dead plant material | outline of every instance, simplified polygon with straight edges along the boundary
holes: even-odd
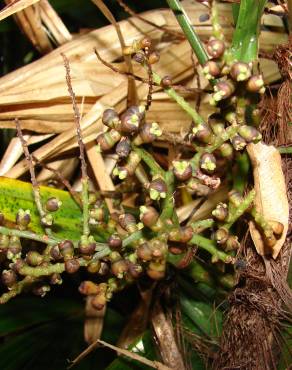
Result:
[[[180,352],[176,343],[175,338],[173,327],[170,318],[167,318],[159,302],[156,302],[153,308],[152,313],[151,320],[152,324],[158,343],[158,344],[163,361],[169,368],[176,369],[184,370],[185,368],[182,356]]]
[[[253,166],[254,184],[256,195],[254,203],[256,209],[264,218],[268,222],[278,222],[284,227],[280,237],[270,249],[266,247],[261,232],[256,226],[254,221],[250,221],[249,225],[252,238],[258,253],[261,255],[272,255],[273,258],[276,259],[285,241],[288,229],[289,207],[284,175],[282,169],[281,160],[281,156],[275,147],[266,145],[261,143],[253,144],[252,143],[247,146],[247,150]]]

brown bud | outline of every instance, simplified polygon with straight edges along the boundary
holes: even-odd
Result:
[[[172,162],[174,175],[175,175],[177,179],[181,181],[185,181],[191,178],[192,174],[192,168],[190,162],[185,160],[181,160],[179,161],[174,161]]]
[[[126,261],[122,259],[121,259],[112,263],[111,267],[111,271],[116,277],[121,278],[125,275],[124,274],[128,271],[128,265]]]
[[[92,242],[80,242],[79,245],[79,250],[81,254],[86,255],[92,255],[95,251],[96,247],[96,243]]]
[[[50,250],[50,254],[53,260],[57,261],[62,259],[63,257],[61,253],[60,252],[59,245],[55,245],[53,246],[52,246]]]
[[[145,226],[150,227],[151,227],[157,223],[159,216],[158,212],[157,211],[154,207],[148,206],[141,206],[140,209],[140,219]]]
[[[119,157],[120,158],[127,158],[131,151],[131,143],[129,139],[125,137],[123,137],[116,146],[116,150],[115,148],[116,153]]]
[[[138,247],[136,252],[139,259],[141,259],[143,261],[148,261],[152,260],[152,251],[148,243],[144,243]]]
[[[43,256],[39,253],[36,251],[29,251],[26,256],[26,262],[31,266],[39,266],[43,261]]]
[[[221,115],[217,113],[214,113],[208,117],[208,123],[215,135],[220,135],[224,132],[225,128],[225,122]]]
[[[231,81],[227,80],[223,80],[225,81],[220,81],[214,86],[214,90],[215,92],[212,97],[212,103],[213,101],[216,103],[222,100],[230,97],[233,93],[235,89],[234,85]]]
[[[144,117],[145,111],[144,107],[140,106],[133,106],[128,108],[121,118],[121,127],[122,131],[129,134],[138,132],[139,128],[140,125]]]
[[[255,93],[259,92],[260,93],[264,93],[265,89],[264,87],[264,83],[263,76],[261,75],[253,75],[255,76],[250,77],[248,81],[247,82],[246,87],[248,91]]]
[[[159,126],[156,122],[152,122],[154,123],[145,123],[141,128],[139,135],[141,137],[142,141],[142,143],[151,143],[157,139],[158,137],[162,135],[162,131]]]
[[[233,147],[230,143],[226,142],[219,147],[219,152],[223,158],[231,159],[233,156],[233,151],[234,151]]]
[[[231,66],[230,73],[231,77],[236,81],[244,81],[248,79],[251,75],[251,70],[250,66],[246,63],[242,62],[236,62]]]
[[[69,259],[65,261],[65,271],[70,274],[72,274],[78,271],[80,267],[79,261],[76,259]]]
[[[151,199],[154,200],[158,200],[162,198],[164,199],[166,196],[167,190],[167,186],[165,182],[162,178],[159,178],[152,180],[149,186],[149,194]]]
[[[136,221],[135,217],[132,214],[128,213],[124,213],[126,214],[121,214],[119,217],[119,222],[120,226],[126,230],[127,230],[130,225],[136,225]]]
[[[120,140],[121,136],[121,135],[117,130],[113,129],[111,131],[105,132],[101,134],[97,137],[97,143],[99,144],[101,151],[107,151],[114,147],[115,144]]]
[[[80,284],[79,288],[79,292],[84,295],[88,296],[89,295],[95,295],[99,293],[100,291],[100,290],[99,286],[91,281],[84,281]]]
[[[50,286],[48,285],[41,285],[34,287],[32,291],[33,293],[34,294],[38,296],[43,297],[47,294],[46,293],[50,291]]]
[[[12,270],[17,273],[19,273],[19,272],[24,265],[25,267],[25,261],[22,259],[20,258],[16,260],[11,266]]]
[[[30,211],[28,210],[23,211],[25,210],[20,209],[17,213],[16,218],[16,223],[20,226],[24,228],[26,228],[29,224],[31,222]]]
[[[232,235],[230,236],[229,236],[225,244],[224,250],[227,252],[234,250],[238,250],[240,246],[240,244],[237,236]]]
[[[133,55],[133,60],[138,63],[141,64],[143,64],[145,61],[145,54],[142,52],[138,52]]]
[[[277,221],[269,221],[270,226],[271,226],[274,233],[275,234],[278,236],[281,236],[284,230],[284,225],[281,223]]]
[[[169,76],[164,76],[161,80],[160,85],[164,88],[166,88],[171,87],[172,83],[173,83],[171,77]]]
[[[148,37],[144,37],[140,42],[141,49],[142,48],[150,48],[152,43],[150,38]]]
[[[227,229],[223,228],[219,228],[215,233],[215,240],[216,240],[218,244],[224,244],[227,240],[229,236],[229,233]]]
[[[118,113],[113,109],[109,108],[104,111],[102,117],[102,121],[104,125],[110,128],[116,128],[119,123],[120,120],[119,119]]]
[[[92,261],[87,267],[87,271],[90,273],[95,274],[99,272],[101,266],[101,262],[98,260],[96,261]]]
[[[140,265],[136,263],[129,262],[128,265],[128,271],[132,278],[133,277],[135,279],[139,278],[143,270],[141,265]]]
[[[17,277],[16,273],[12,270],[3,270],[1,278],[3,284],[9,288],[13,286],[17,281]]]
[[[225,50],[225,46],[224,42],[218,39],[211,39],[207,44],[207,51],[209,55],[213,58],[219,58],[223,55]]]
[[[207,144],[208,143],[212,140],[213,137],[212,132],[210,128],[207,124],[203,123],[196,126],[192,129],[192,133],[194,134],[195,139],[196,139],[200,142]]]
[[[243,199],[242,195],[236,190],[231,190],[228,194],[229,201],[236,207],[237,207],[242,203]]]
[[[108,242],[109,247],[113,250],[120,250],[122,247],[122,239],[117,234],[113,234],[109,237]]]
[[[159,53],[158,53],[155,51],[154,51],[148,56],[148,60],[149,64],[152,64],[150,65],[157,63],[159,61],[160,57]]]
[[[46,210],[50,212],[53,212],[57,211],[60,207],[62,203],[56,198],[54,197],[52,197],[48,199],[45,206],[46,206]]]
[[[234,149],[237,151],[243,150],[247,144],[247,143],[243,137],[237,134],[236,135],[235,134],[231,140],[231,144],[232,143]]]
[[[58,285],[62,284],[62,278],[60,274],[59,273],[55,273],[51,275],[50,278],[50,284],[54,285]]]
[[[220,221],[224,221],[228,216],[228,207],[226,203],[224,203],[220,202],[212,212],[212,214],[216,219]]]
[[[200,161],[200,167],[204,172],[208,173],[212,173],[215,171],[216,167],[216,160],[215,156],[211,153],[205,153],[201,156]]]
[[[262,136],[258,130],[255,127],[246,125],[241,125],[239,128],[238,132],[240,136],[244,138],[244,140],[248,143],[253,142],[255,143],[261,140]]]
[[[203,66],[203,72],[206,78],[209,80],[214,78],[220,76],[221,72],[221,68],[220,68],[219,64],[212,60],[208,60]]]
[[[101,294],[96,295],[91,301],[92,306],[96,309],[98,310],[102,310],[106,303],[106,297],[104,293],[99,293]]]
[[[66,261],[66,259],[70,259],[73,257],[74,253],[74,246],[72,242],[73,241],[68,240],[64,240],[58,244],[59,248],[59,250],[61,254]]]

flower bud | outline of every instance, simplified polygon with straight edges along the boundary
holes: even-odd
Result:
[[[223,55],[225,50],[225,46],[224,42],[218,39],[211,39],[207,44],[207,51],[211,58],[219,58]]]
[[[21,257],[21,253],[22,249],[21,243],[19,237],[15,236],[11,236],[9,242],[9,244],[7,252],[7,258],[13,260],[14,260]]]
[[[160,84],[163,88],[167,88],[171,87],[172,83],[173,83],[171,77],[169,76],[164,76],[161,80]]]
[[[73,257],[74,253],[74,246],[72,242],[73,241],[68,240],[64,240],[58,244],[59,250],[64,259],[65,260],[70,259]]]
[[[59,245],[56,245],[52,246],[50,250],[50,254],[51,258],[55,261],[58,261],[62,259],[63,257],[61,253],[60,252]]]
[[[121,136],[121,134],[116,130],[115,129],[111,129],[110,131],[100,134],[97,138],[97,142],[102,152],[103,151],[107,151],[114,147],[115,144],[120,140]]]
[[[284,225],[281,223],[277,221],[269,221],[269,225],[271,226],[274,233],[275,234],[278,236],[281,236],[284,230]]]
[[[220,228],[216,231],[214,236],[217,243],[220,244],[224,244],[227,240],[229,236],[229,234],[228,230],[222,227],[223,228]]]
[[[233,79],[233,80],[238,81],[238,82],[247,80],[251,75],[251,68],[249,65],[249,64],[242,62],[236,62],[231,66],[230,73],[230,74]]]
[[[231,144],[232,143],[234,149],[237,151],[243,150],[247,144],[243,137],[237,134],[236,135],[235,134],[231,140]]]
[[[142,266],[136,263],[129,262],[128,265],[128,271],[131,277],[135,279],[139,278],[143,271]]]
[[[121,128],[123,132],[131,134],[136,132],[139,130],[139,126],[143,119],[144,119],[145,109],[143,106],[133,106],[128,108],[121,118]]]
[[[157,63],[159,61],[160,57],[159,53],[155,51],[154,51],[148,56],[148,60],[149,64],[152,64],[150,65]]]
[[[156,140],[156,139],[162,135],[162,131],[159,126],[156,122],[152,122],[154,123],[146,123],[142,126],[138,136],[135,138],[134,143],[136,145],[151,143]]]
[[[126,261],[122,259],[120,259],[118,260],[113,262],[111,266],[111,271],[116,277],[120,279],[123,278],[124,274],[128,271],[128,265]]]
[[[225,244],[224,250],[227,252],[235,250],[238,250],[240,246],[240,244],[237,236],[232,235],[230,236],[229,236]]]
[[[9,288],[11,288],[17,281],[17,277],[16,273],[12,270],[3,270],[1,278],[3,284]]]
[[[221,115],[217,113],[212,113],[208,118],[208,123],[212,130],[214,134],[218,136],[222,134],[225,130],[225,122]]]
[[[95,251],[96,247],[96,243],[94,242],[86,241],[83,241],[79,242],[79,252],[84,255],[92,255]]]
[[[65,271],[70,274],[72,274],[78,271],[80,267],[79,261],[77,259],[71,258],[73,259],[67,259],[65,262]]]
[[[31,211],[27,210],[20,209],[17,213],[16,217],[16,221],[17,225],[21,226],[22,228],[26,228],[29,224],[31,221],[30,212]]]
[[[251,77],[250,77],[246,85],[247,90],[254,93],[258,93],[263,94],[265,91],[263,76],[261,75],[255,75]]]
[[[187,186],[187,188],[193,193],[194,193],[198,196],[207,196],[211,192],[211,188],[201,183],[198,179],[192,178],[188,181]]]
[[[143,49],[148,48],[150,48],[152,44],[151,39],[148,37],[143,37],[145,38],[141,39],[139,43],[140,43],[140,47]]]
[[[242,203],[243,199],[242,195],[236,190],[231,190],[228,194],[229,201],[236,207],[237,207]]]
[[[6,235],[0,234],[0,249],[2,250],[6,250],[8,248],[10,241],[10,239],[8,235]]]
[[[131,151],[131,143],[129,139],[125,137],[123,137],[116,146],[116,150],[115,148],[116,153],[121,159],[123,158],[127,158],[129,155]]]
[[[109,237],[108,242],[109,247],[113,250],[120,250],[122,247],[122,239],[117,234],[113,234]]]
[[[223,158],[231,159],[233,156],[233,151],[234,151],[233,147],[230,143],[226,142],[219,147],[219,152]]]
[[[44,216],[41,219],[41,225],[44,227],[51,227],[53,224],[53,216],[50,214],[48,214]]]
[[[173,171],[176,178],[181,181],[185,181],[191,178],[192,174],[192,167],[189,161],[183,160],[179,160],[181,161],[173,161],[172,163],[173,167]]]
[[[83,281],[80,285],[78,290],[79,290],[80,293],[87,296],[90,295],[95,295],[99,293],[100,291],[100,286],[91,281]]]
[[[148,243],[143,243],[137,248],[137,252],[136,252],[139,259],[143,261],[151,261],[152,259],[152,251]]]
[[[47,211],[52,212],[54,212],[58,210],[62,204],[62,202],[56,198],[54,197],[52,197],[48,199],[45,206]]]
[[[34,287],[32,291],[33,293],[34,294],[43,298],[46,294],[46,293],[50,291],[50,289],[51,289],[49,285],[40,285],[42,286],[38,286]]]
[[[29,251],[26,255],[26,262],[31,266],[39,266],[43,261],[43,256],[39,253],[36,251]]]
[[[226,80],[224,81],[220,81],[214,86],[214,90],[215,92],[212,97],[212,102],[214,101],[215,104],[220,101],[224,99],[229,98],[233,93],[235,89],[234,85],[230,80]]]
[[[99,293],[101,294],[96,295],[91,301],[92,306],[96,309],[99,310],[103,309],[106,304],[106,297],[104,293]]]
[[[136,220],[134,216],[133,215],[129,213],[124,213],[126,214],[121,214],[119,217],[119,223],[122,228],[128,231],[128,230],[134,226],[136,226]]]
[[[153,180],[152,180],[149,186],[149,194],[151,199],[154,200],[164,199],[166,196],[167,190],[167,186],[165,182],[162,178],[157,178]]]
[[[138,63],[141,64],[143,64],[145,62],[145,58],[146,58],[144,53],[142,52],[138,52],[133,55],[133,60]]]
[[[163,279],[165,275],[165,271],[166,265],[165,261],[161,261],[157,262],[151,261],[147,270],[147,274],[151,279],[155,280],[159,280]]]
[[[104,125],[110,128],[116,128],[119,126],[120,122],[120,120],[118,114],[114,109],[110,108],[104,111],[102,117],[102,121]]]
[[[62,278],[60,274],[58,273],[53,273],[50,277],[50,284],[55,285],[61,285],[63,281],[62,282]]]
[[[89,211],[90,218],[97,222],[103,222],[105,217],[105,214],[104,209],[101,205],[100,207],[96,206],[92,208]]]
[[[222,221],[226,220],[226,219],[228,216],[228,207],[226,203],[224,203],[220,202],[212,212],[212,214],[217,220]]]
[[[213,137],[212,132],[210,128],[207,124],[203,123],[196,126],[192,129],[192,133],[194,134],[195,139],[196,139],[200,142],[207,144],[211,141]]]
[[[96,261],[92,261],[87,267],[87,271],[92,274],[97,274],[99,271],[101,266],[101,262],[98,260]]]
[[[12,270],[17,273],[19,273],[21,269],[21,268],[25,266],[25,261],[23,259],[19,258],[14,262],[14,263],[10,265]]]
[[[252,142],[255,143],[261,140],[262,139],[262,135],[260,133],[255,127],[246,125],[241,125],[239,128],[238,132],[241,137],[248,143]]]
[[[206,79],[210,80],[221,75],[221,69],[219,65],[215,61],[211,60],[208,60],[203,66],[203,72]]]
[[[216,159],[214,155],[210,153],[205,153],[201,156],[200,161],[200,168],[204,171],[208,173],[213,173],[216,168]]]
[[[158,212],[157,211],[154,207],[148,206],[141,206],[140,209],[140,219],[144,225],[150,228],[156,224],[158,220],[159,216]]]

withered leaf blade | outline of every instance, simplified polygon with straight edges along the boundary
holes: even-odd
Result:
[[[284,229],[282,234],[270,251],[267,251],[260,233],[252,220],[249,225],[252,239],[259,254],[262,255],[270,253],[274,259],[276,259],[285,241],[288,229],[289,206],[287,196],[287,192],[285,182],[285,178],[282,170],[281,161],[281,156],[275,147],[266,145],[260,142],[256,144],[248,144],[247,149],[253,168],[254,184],[256,193],[255,202],[256,211],[260,212],[267,221],[275,221],[279,222],[283,225]]]

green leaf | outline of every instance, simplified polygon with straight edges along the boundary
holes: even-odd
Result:
[[[210,337],[214,336],[218,336],[221,331],[222,327],[222,312],[214,309],[214,307],[210,304],[193,300],[181,293],[180,298],[182,313],[186,315],[200,331],[200,334],[206,335]]]
[[[236,60],[247,62],[251,62],[257,58],[258,48],[258,40],[259,36],[260,28],[261,17],[267,0],[241,0],[239,12],[231,47],[232,51],[232,58]]]
[[[16,215],[19,209],[30,210],[31,214],[31,222],[29,226],[30,230],[38,234],[43,234],[44,232],[40,222],[40,218],[34,200],[31,184],[17,180],[3,177],[0,177],[0,210],[8,221],[15,222]],[[53,228],[53,232],[56,237],[63,239],[79,240],[82,233],[82,211],[80,208],[72,198],[69,192],[44,186],[40,186],[40,192],[43,204],[51,197],[57,197],[62,203],[60,209],[54,213],[54,218],[55,222]],[[97,230],[94,235],[98,241],[104,241],[106,238],[105,231]]]

